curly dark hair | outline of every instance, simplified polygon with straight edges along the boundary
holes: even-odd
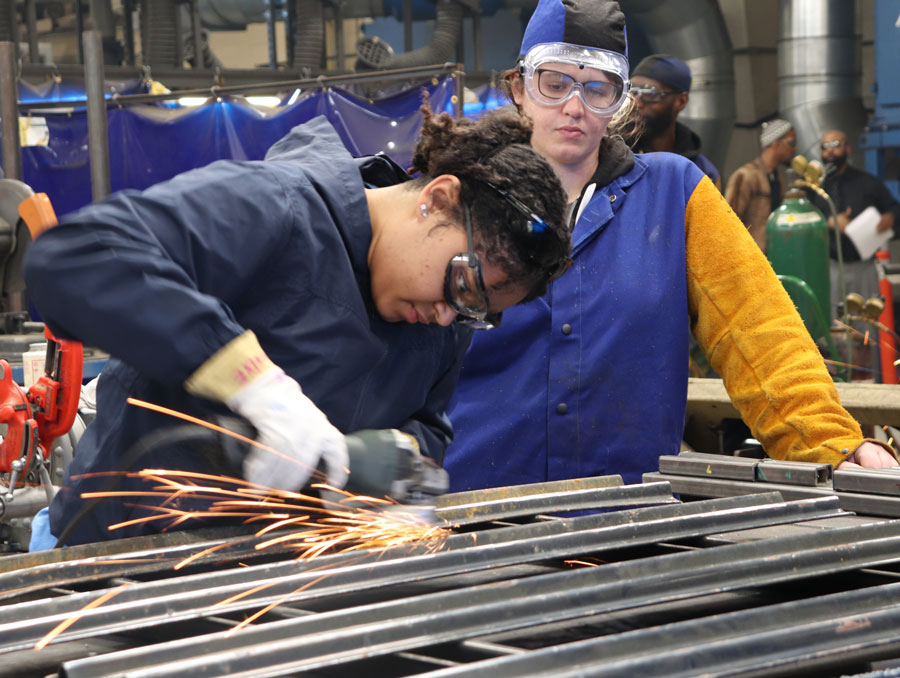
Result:
[[[493,111],[474,121],[465,119],[456,121],[447,113],[434,115],[427,103],[422,108],[424,122],[412,161],[412,169],[428,178],[450,173],[461,181],[460,201],[469,209],[476,248],[489,260],[503,269],[510,283],[521,284],[529,290],[525,302],[542,295],[550,278],[564,268],[571,252],[571,236],[568,228],[566,196],[555,173],[545,159],[530,146],[531,126],[528,120],[511,111]],[[527,218],[494,188],[508,193],[542,218],[556,236],[535,237],[526,231]],[[463,223],[462,207],[452,217],[458,224]]]

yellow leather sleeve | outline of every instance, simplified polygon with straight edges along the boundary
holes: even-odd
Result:
[[[840,404],[839,396],[821,356],[790,299],[753,238],[711,182],[705,177],[691,194],[686,211],[686,247],[688,298],[692,330],[713,368],[722,376],[726,390],[756,439],[760,441],[770,457],[786,460],[838,464],[863,441],[859,425]]]
[[[261,347],[255,334],[251,331],[247,330],[233,339],[222,347],[200,366],[185,382],[185,389],[191,394],[218,401],[225,402],[240,389],[252,381],[273,364]]]

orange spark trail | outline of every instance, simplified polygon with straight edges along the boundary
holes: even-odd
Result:
[[[63,621],[39,641],[34,647],[35,650],[41,650],[82,617],[84,612],[98,607],[125,590],[131,584],[123,584],[117,588],[106,593],[83,607],[79,613],[74,614]]]
[[[199,425],[222,434],[230,436],[242,442],[253,445],[261,449],[265,450],[302,467],[306,470],[312,470],[311,476],[325,479],[325,474],[317,469],[304,464],[292,456],[284,454],[276,449],[223,427],[185,413],[135,398],[130,397],[125,401],[129,404],[140,407]]]

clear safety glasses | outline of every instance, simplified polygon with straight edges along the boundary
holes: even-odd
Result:
[[[489,329],[499,326],[502,313],[489,314],[489,300],[483,277],[481,262],[474,250],[470,212],[468,206],[463,205],[468,252],[455,255],[447,265],[444,284],[444,297],[448,305],[457,312],[457,322],[478,329]]]
[[[657,103],[662,101],[668,96],[677,93],[673,90],[661,90],[651,86],[632,86],[630,90],[633,96],[639,98],[646,103]]]
[[[470,212],[468,206],[463,205],[468,251],[457,255],[449,261],[445,275],[444,292],[445,300],[458,314],[457,321],[477,329],[491,329],[500,325],[502,313],[489,313],[489,301],[486,287],[484,283],[481,262],[474,250]],[[514,196],[488,182],[484,182],[525,218],[525,228],[522,237],[526,238],[531,249],[559,256],[564,253],[565,244],[546,222]],[[562,264],[551,274],[550,281],[555,280],[572,265],[572,260],[565,257]]]
[[[629,90],[628,71],[628,61],[623,55],[605,50],[584,48],[564,43],[545,43],[534,46],[519,63],[518,68],[528,94],[537,103],[548,106],[561,105],[577,94],[588,109],[600,115],[611,115],[622,105]],[[581,81],[557,69],[559,64],[564,64],[601,71],[606,79]]]

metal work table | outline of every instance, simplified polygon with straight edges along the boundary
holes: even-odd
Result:
[[[295,560],[289,552],[255,550],[259,539],[236,527],[229,532],[187,532],[0,559],[0,664],[19,677],[55,675],[76,678],[115,676],[397,676],[711,676],[850,675],[900,662],[900,522],[848,514],[834,495],[786,502],[777,491],[681,503],[667,481],[625,487],[616,476],[451,495],[442,499],[436,514],[457,526],[437,550],[423,543]],[[54,626],[79,616],[54,642],[39,652],[35,646]],[[247,627],[231,633],[237,623],[269,604],[272,608]],[[173,564],[201,551],[204,555],[176,572]],[[590,506],[603,509],[603,513],[559,517]],[[94,610],[85,609],[105,594],[113,596]]]

